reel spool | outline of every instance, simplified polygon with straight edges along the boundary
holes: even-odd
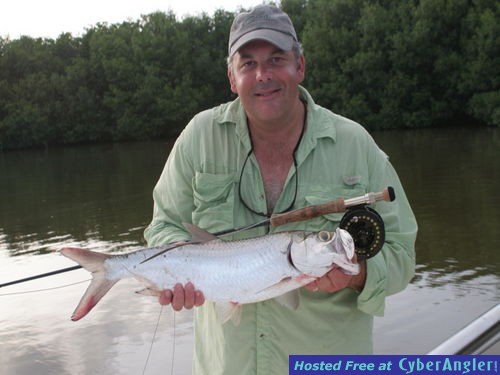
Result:
[[[349,232],[354,240],[355,250],[358,260],[371,258],[377,254],[383,246],[385,239],[385,226],[383,220],[377,212],[369,207],[365,206],[358,206],[347,210],[340,223],[339,227]]]

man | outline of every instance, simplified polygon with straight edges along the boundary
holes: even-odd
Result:
[[[220,324],[212,302],[204,302],[203,294],[191,284],[163,292],[159,303],[171,304],[175,310],[199,306],[195,312],[195,348],[193,374],[285,374],[288,370],[288,355],[307,354],[372,353],[373,315],[383,315],[385,297],[405,288],[414,273],[414,243],[418,227],[398,178],[388,159],[362,127],[315,104],[308,92],[300,86],[305,76],[305,60],[293,26],[288,16],[276,7],[263,5],[235,17],[229,39],[228,75],[231,89],[239,97],[234,101],[203,112],[193,118],[174,145],[163,172],[154,190],[154,213],[152,222],[144,234],[150,246],[190,239],[181,223],[190,222],[210,232],[242,226],[262,220],[264,216],[331,200],[340,197],[348,198],[394,186],[397,201],[379,203],[375,207],[386,223],[386,242],[380,253],[361,264],[361,274],[350,277],[337,268],[301,290],[299,307],[294,312],[272,300],[244,306],[240,324]],[[343,215],[332,214],[310,220],[283,226],[276,230],[334,230]],[[249,237],[266,234],[275,229],[257,228],[237,235]]]

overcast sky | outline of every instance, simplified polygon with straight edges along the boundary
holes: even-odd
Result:
[[[16,39],[23,35],[34,37],[44,37],[54,39],[63,32],[69,32],[74,36],[80,36],[85,33],[85,29],[106,21],[108,24],[119,23],[130,19],[135,21],[143,15],[158,11],[166,12],[171,10],[180,18],[185,15],[196,15],[206,12],[211,16],[216,9],[223,9],[234,12],[242,6],[249,8],[263,2],[263,0],[77,0],[0,0],[0,36],[4,38]]]

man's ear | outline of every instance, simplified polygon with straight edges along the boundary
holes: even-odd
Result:
[[[303,82],[305,78],[305,74],[306,64],[304,55],[301,55],[298,60],[298,65],[297,69],[299,81],[299,84]]]
[[[231,90],[234,94],[238,94],[234,78],[233,73],[231,68],[228,68],[227,74],[229,79]]]

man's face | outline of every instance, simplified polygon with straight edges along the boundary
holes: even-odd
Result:
[[[232,92],[239,95],[250,121],[268,122],[285,120],[298,102],[298,85],[304,80],[305,62],[303,55],[298,60],[292,51],[286,52],[267,42],[258,40],[249,43],[240,48],[233,57],[232,69],[227,70]]]

